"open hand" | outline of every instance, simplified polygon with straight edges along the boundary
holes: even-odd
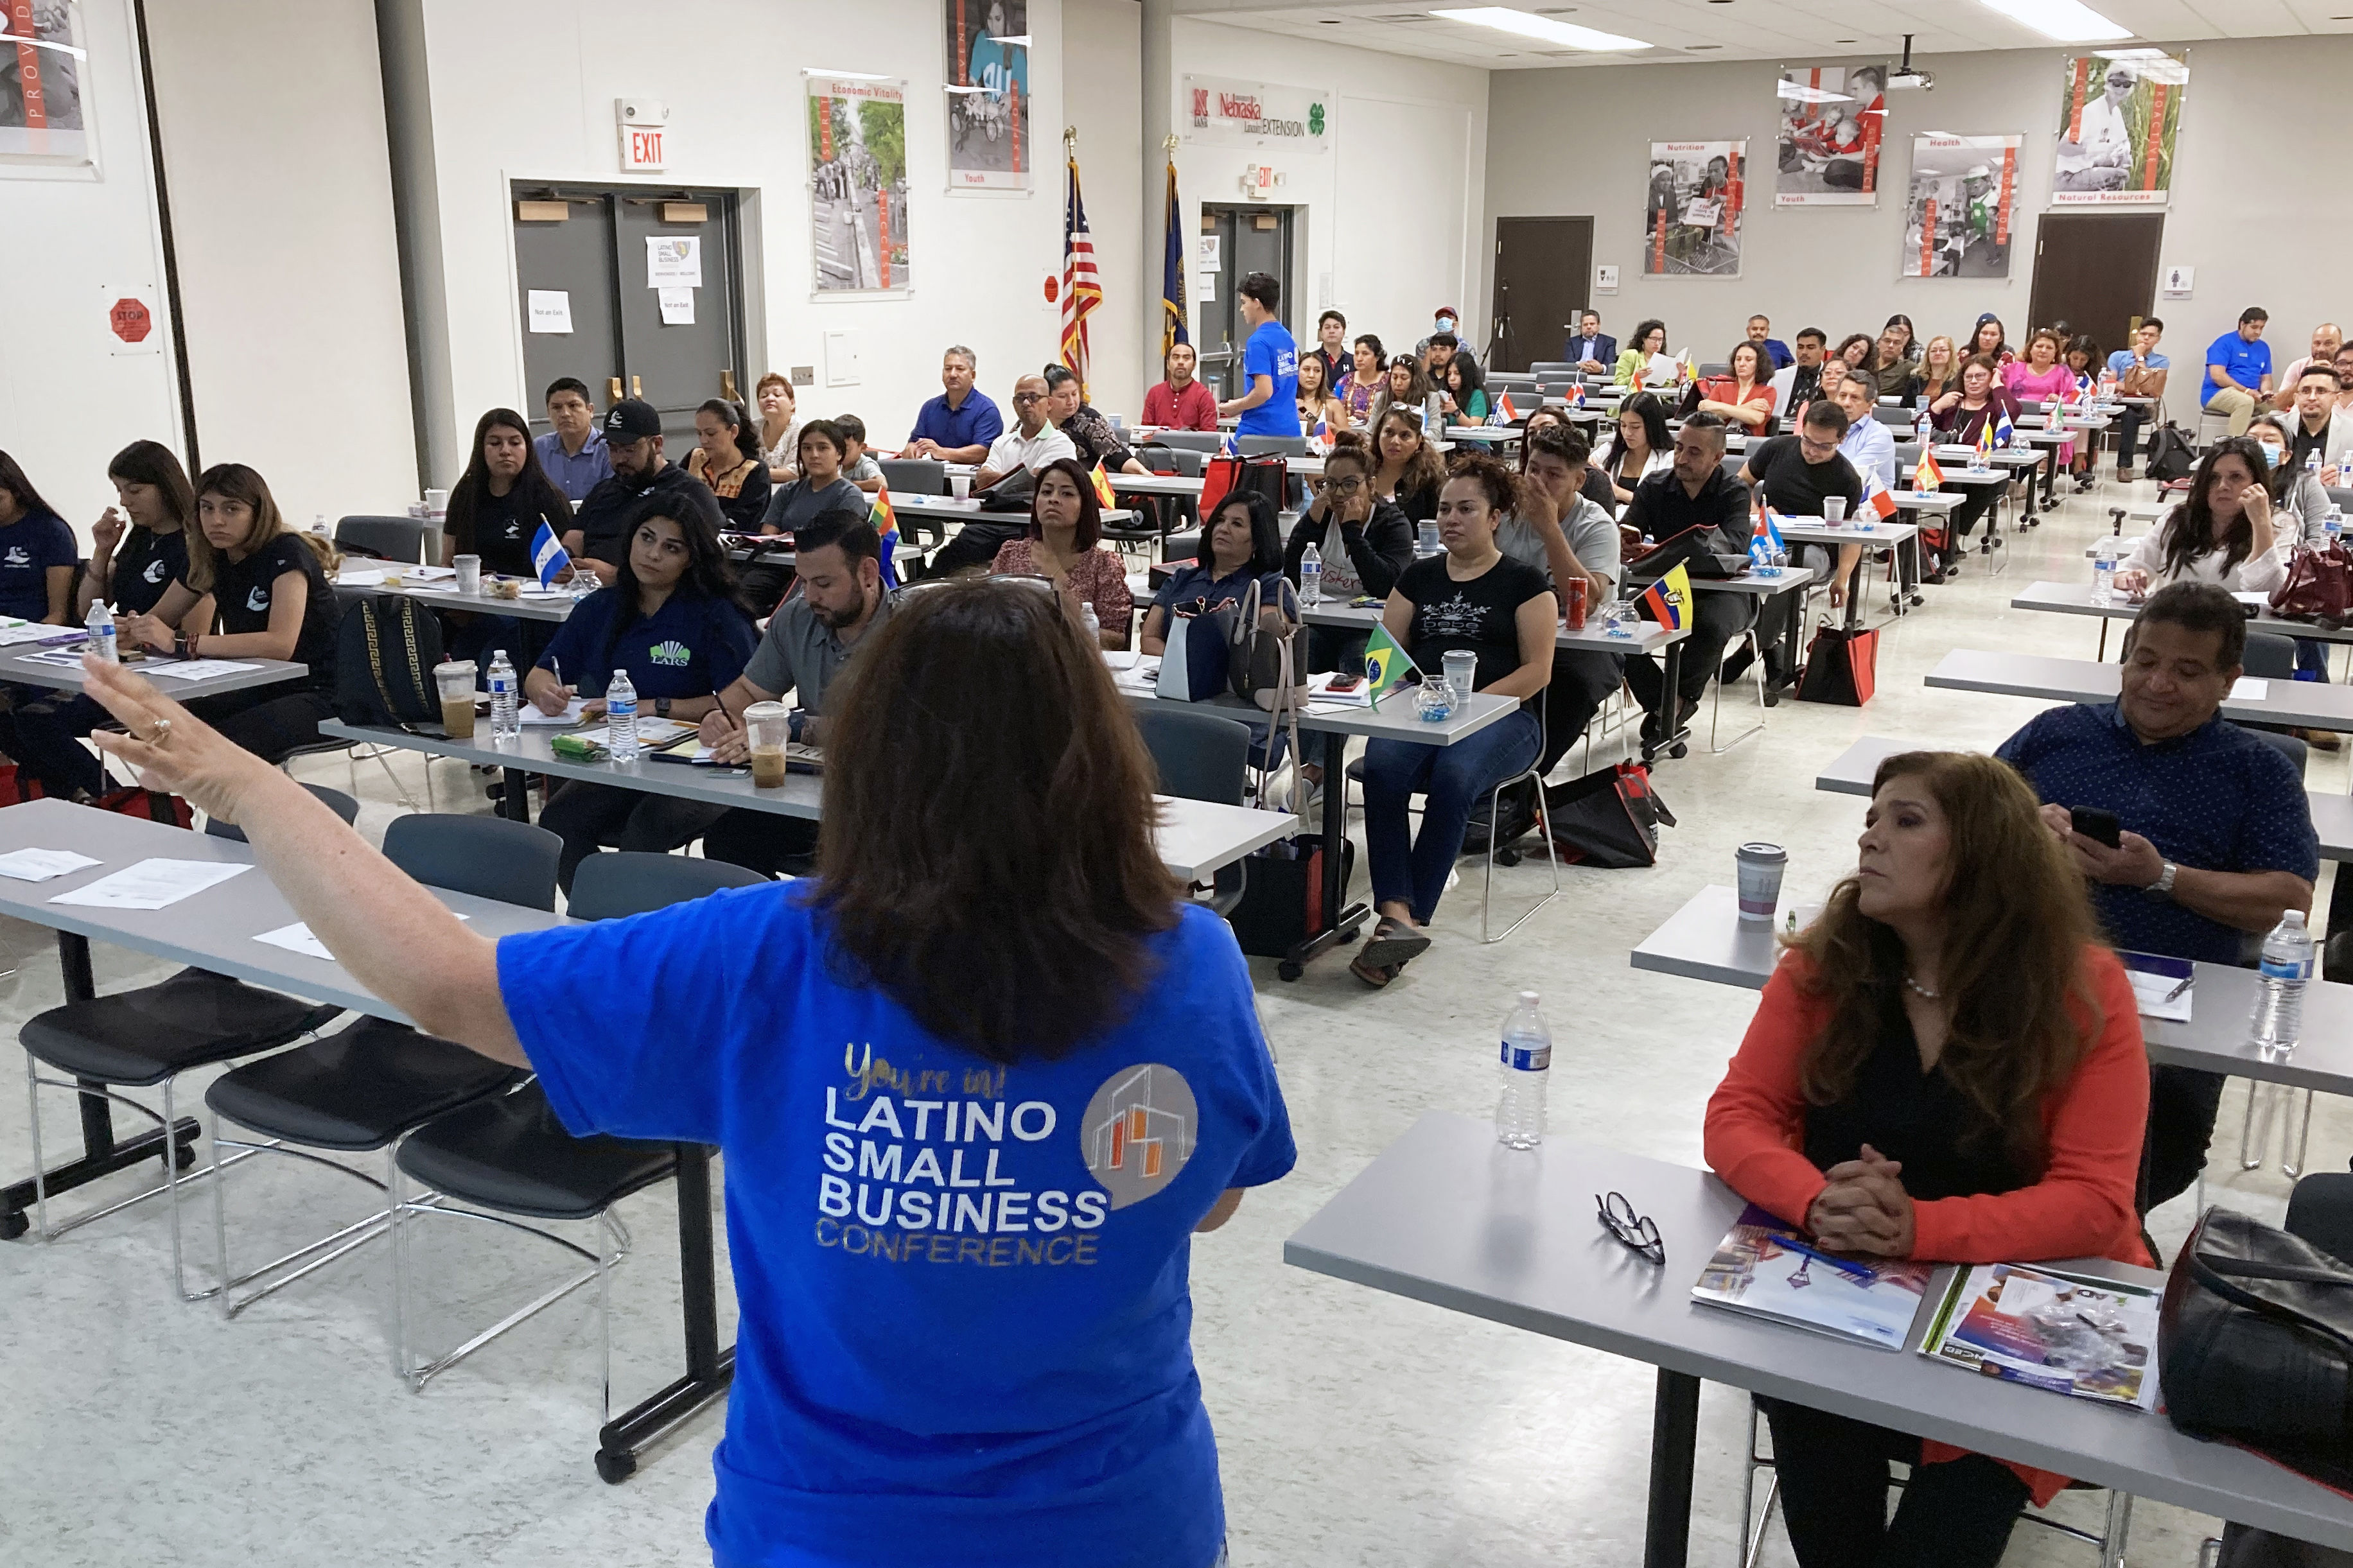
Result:
[[[298,787],[261,758],[230,742],[161,692],[153,683],[121,665],[84,656],[84,692],[99,702],[129,732],[92,731],[91,739],[100,749],[132,765],[142,788],[178,795],[211,816],[231,824],[240,821],[255,803],[282,786]]]

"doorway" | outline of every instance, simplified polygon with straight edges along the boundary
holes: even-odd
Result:
[[[2161,213],[2078,214],[2049,213],[2040,216],[2028,329],[2063,320],[2078,333],[2090,333],[2105,353],[2125,346],[2134,322],[2151,311],[2157,289],[2163,216]]]
[[[558,376],[575,376],[589,386],[591,405],[601,412],[624,396],[643,397],[661,414],[668,447],[680,455],[693,442],[694,408],[713,395],[748,403],[752,390],[744,368],[737,195],[733,191],[649,190],[645,187],[595,188],[517,183],[512,187],[527,404],[534,432],[547,429],[541,393]],[[695,240],[693,266],[662,275],[688,279],[658,288],[651,240]]]
[[[1197,300],[1198,376],[1223,398],[1240,397],[1242,353],[1248,336],[1239,307],[1237,285],[1251,272],[1265,271],[1281,284],[1277,317],[1303,345],[1312,341],[1293,279],[1293,208],[1256,205],[1211,205],[1202,208],[1201,237],[1217,240],[1218,268],[1198,268],[1196,275],[1214,294]]]
[[[1561,359],[1567,340],[1576,331],[1577,313],[1588,302],[1594,222],[1591,216],[1498,217],[1493,285],[1493,309],[1489,369],[1524,372],[1534,363]]]

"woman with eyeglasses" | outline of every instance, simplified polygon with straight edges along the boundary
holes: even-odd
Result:
[[[1337,436],[1324,461],[1324,478],[1309,506],[1301,513],[1286,543],[1283,573],[1296,585],[1303,552],[1312,544],[1320,552],[1322,592],[1327,599],[1343,603],[1361,597],[1386,598],[1399,574],[1414,559],[1414,526],[1395,502],[1378,498],[1373,491],[1374,461],[1370,445],[1361,434],[1351,431]],[[1311,626],[1309,633],[1311,669],[1319,673],[1359,663],[1367,635]]]
[[[2080,875],[2034,793],[2008,764],[1983,754],[1919,752],[1893,756],[1878,767],[1854,875],[1839,883],[1819,918],[1789,943],[1705,1116],[1706,1161],[1737,1194],[1837,1254],[1963,1264],[2102,1258],[2147,1266],[2135,1204],[2150,1080],[2137,1004],[2124,968],[2101,940]],[[2023,1506],[2046,1503],[2067,1479],[1852,1419],[1759,1396],[1772,1436],[1787,1526],[1799,1568],[1896,1563],[1994,1568]],[[1884,1508],[1890,1459],[1910,1465],[1910,1479],[1891,1521]]]

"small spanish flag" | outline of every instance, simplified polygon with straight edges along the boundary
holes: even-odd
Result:
[[[1407,675],[1417,668],[1413,660],[1381,624],[1376,623],[1372,629],[1365,656],[1365,672],[1370,700],[1375,703],[1402,684]]]
[[[1100,505],[1106,509],[1115,506],[1115,497],[1102,460],[1099,458],[1091,474],[1093,489]]]
[[[1688,624],[1693,602],[1693,593],[1684,563],[1679,562],[1671,571],[1650,585],[1640,597],[1639,603],[1648,612],[1649,617],[1668,629],[1681,629]]]
[[[885,482],[877,491],[870,510],[870,520],[881,542],[881,568],[882,587],[893,591],[898,585],[895,551],[901,540]]]
[[[1943,475],[1930,449],[1924,445],[1915,468],[1913,487],[1917,493],[1937,490],[1943,483]]]

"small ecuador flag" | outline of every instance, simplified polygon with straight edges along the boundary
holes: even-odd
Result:
[[[1943,475],[1930,449],[1924,445],[1915,472],[1914,486],[1915,491],[1925,492],[1939,489],[1943,482]]]
[[[1115,506],[1115,497],[1102,459],[1100,458],[1090,475],[1096,498],[1102,507],[1108,509]]]
[[[1638,601],[1656,623],[1670,629],[1679,629],[1689,624],[1693,595],[1685,565],[1679,562],[1671,571],[1650,585]]]
[[[1405,677],[1418,668],[1411,658],[1388,633],[1384,626],[1377,623],[1372,630],[1365,657],[1365,670],[1369,697],[1374,703],[1403,683]]]
[[[877,532],[881,547],[880,563],[882,586],[887,591],[895,590],[899,585],[894,552],[902,540],[895,521],[895,513],[889,498],[886,481],[876,492],[870,512],[870,521]]]

